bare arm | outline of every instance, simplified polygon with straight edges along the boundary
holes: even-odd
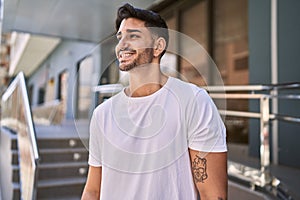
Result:
[[[102,167],[96,167],[90,166],[89,169],[87,180],[82,196],[81,200],[99,200],[100,196],[101,181]]]
[[[205,153],[189,149],[190,156],[191,160],[191,168],[195,184],[200,194],[201,200],[226,200],[227,198],[227,157],[227,152],[217,153],[214,152],[210,153]]]

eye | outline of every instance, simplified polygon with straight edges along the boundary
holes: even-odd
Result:
[[[136,34],[130,34],[130,38],[133,39],[140,38],[140,36]]]

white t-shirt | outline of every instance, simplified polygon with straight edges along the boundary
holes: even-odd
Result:
[[[197,196],[192,176],[188,148],[205,152],[227,152],[226,139],[226,131],[216,107],[206,91],[192,84],[181,81],[175,78],[169,77],[167,83],[158,91],[148,96],[142,97],[128,97],[123,91],[98,106],[94,111],[90,125],[89,165],[97,167],[102,166],[101,200],[196,200]]]

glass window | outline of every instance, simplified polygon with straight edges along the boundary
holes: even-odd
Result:
[[[51,78],[48,82],[47,84],[45,98],[45,102],[49,102],[54,100],[55,98],[55,83],[54,78]]]
[[[215,0],[211,1],[207,0],[188,0],[183,2],[178,1],[165,7],[161,12],[166,16],[168,26],[172,29],[184,34],[184,36],[176,37],[170,37],[170,48],[179,49],[179,55],[177,55],[178,62],[175,62],[182,78],[199,86],[208,85],[218,85],[224,83],[224,85],[247,85],[248,83],[248,25],[248,0]],[[248,119],[244,118],[238,118],[226,117],[226,122],[229,142],[248,142]],[[227,109],[241,111],[248,111],[248,100],[227,100]],[[163,63],[171,64],[173,58],[167,54],[166,59]],[[203,47],[204,52],[200,52],[196,50],[199,45]],[[215,65],[211,63],[210,59],[206,53],[209,53]],[[186,41],[186,36],[195,42]],[[220,74],[222,83],[220,83],[219,76]],[[215,77],[217,72],[218,78]]]
[[[248,20],[247,16],[248,4],[247,0],[214,0],[213,17],[214,17],[213,32],[213,56],[215,62],[218,67],[225,85],[247,85],[248,83],[248,29]],[[228,133],[228,142],[244,143],[248,142],[248,118],[226,117],[226,125]],[[248,111],[248,100],[231,100],[227,100],[227,109],[229,110]]]
[[[205,51],[208,49],[208,42],[207,19],[208,10],[207,1],[200,1],[195,4],[193,3],[188,5],[188,7],[184,7],[181,9],[179,17],[180,17],[179,22],[180,26],[179,31],[185,35],[187,35],[182,38],[180,38],[179,45],[181,57],[180,60],[180,74],[188,81],[194,83],[198,85],[208,85],[206,83],[209,79],[209,69],[207,63],[207,55]],[[198,51],[199,46],[204,47],[203,52]],[[186,42],[191,40],[195,40],[195,42]],[[191,37],[189,39],[185,37]],[[189,57],[185,57],[186,54]],[[192,60],[193,64],[190,64]]]
[[[93,61],[92,57],[87,57],[80,62],[78,72],[78,103],[77,118],[79,118],[83,119],[88,118],[91,105],[91,100],[92,93],[91,95],[92,89],[91,91],[92,85],[92,80],[91,78],[93,74]]]
[[[214,8],[213,15],[214,13],[213,51],[214,61],[215,61],[221,73],[225,85],[243,85],[248,84],[248,20],[247,15],[248,6],[247,0],[214,0]]]
[[[59,78],[58,91],[58,98],[62,103],[62,110],[63,114],[65,114],[67,106],[67,98],[68,80],[69,73],[67,71],[63,71],[63,72],[59,74]]]

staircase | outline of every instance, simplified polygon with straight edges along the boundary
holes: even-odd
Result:
[[[58,126],[56,127],[49,126],[45,127],[36,127],[38,148],[39,148],[40,159],[38,167],[37,196],[37,200],[75,200],[80,199],[86,179],[88,168],[87,159],[88,161],[88,152],[85,146],[87,139],[83,139],[78,136],[73,126]],[[12,178],[12,183],[9,189],[13,189],[12,198],[14,200],[20,199],[20,184],[17,139],[16,134],[12,133],[9,136],[10,144],[8,148],[11,155],[11,166],[7,165],[6,170],[7,171],[11,170]],[[7,192],[2,190],[2,193]]]
[[[37,199],[65,199],[63,200],[70,199],[80,199],[81,195],[86,179],[88,167],[87,162],[88,156],[88,152],[79,138],[69,138],[44,138],[42,139],[38,138],[38,144],[40,156],[40,163],[38,168]]]

